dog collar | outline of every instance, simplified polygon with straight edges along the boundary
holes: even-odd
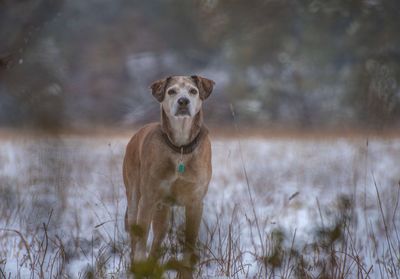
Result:
[[[189,144],[180,146],[177,146],[172,143],[168,136],[165,132],[161,130],[161,133],[164,140],[169,147],[175,152],[181,154],[189,154],[193,152],[197,147],[201,141],[201,139],[207,134],[207,130],[203,125],[200,129],[200,131],[197,135]]]

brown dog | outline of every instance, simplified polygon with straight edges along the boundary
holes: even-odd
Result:
[[[211,165],[211,146],[207,130],[203,123],[202,102],[210,96],[214,85],[214,81],[198,76],[173,76],[154,82],[151,86],[152,94],[161,103],[161,123],[155,123],[149,124],[140,129],[132,138],[127,146],[123,166],[123,175],[127,198],[127,209],[125,219],[125,228],[130,233],[132,264],[149,259],[157,259],[159,255],[159,249],[167,230],[171,204],[185,206],[185,242],[183,262],[185,266],[193,268],[196,259],[195,248],[203,210],[203,199],[207,191],[212,172]],[[146,246],[150,224],[152,224],[154,237],[148,257],[146,257]],[[192,278],[191,271],[182,272],[184,278]]]

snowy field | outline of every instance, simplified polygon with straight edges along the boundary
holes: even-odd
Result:
[[[206,199],[199,244],[200,258],[196,274],[198,278],[321,278],[400,278],[400,216],[398,212],[400,169],[400,138],[369,138],[363,137],[314,139],[278,138],[260,138],[213,138],[213,176]],[[121,171],[124,148],[130,137],[83,136],[32,137],[11,135],[0,138],[0,278],[125,278],[128,267],[129,252],[128,237],[122,227],[126,203]],[[166,252],[163,261],[180,257],[179,242],[181,236],[182,209],[175,208],[171,220],[171,229],[164,243]],[[176,273],[167,271],[164,276],[173,279]]]

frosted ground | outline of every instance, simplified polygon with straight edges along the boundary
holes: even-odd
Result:
[[[200,261],[197,275],[201,278],[293,278],[299,274],[299,257],[285,252],[295,250],[302,253],[307,264],[302,267],[312,278],[318,278],[323,268],[320,259],[326,257],[319,232],[333,230],[338,220],[347,220],[343,230],[346,241],[340,239],[330,245],[340,252],[335,258],[345,278],[386,278],[400,276],[400,246],[399,233],[400,220],[398,212],[400,169],[400,138],[370,138],[362,137],[313,139],[269,138],[213,138],[213,176],[205,202],[205,209],[200,236]],[[35,137],[8,135],[1,138],[0,150],[0,278],[113,278],[125,277],[129,256],[128,238],[122,226],[126,203],[121,173],[122,158],[129,136],[86,136]],[[177,208],[171,218],[173,226],[165,241],[166,251],[164,261],[171,257],[179,257],[179,238],[181,234],[182,210]],[[275,262],[276,250],[283,260]],[[175,272],[168,272],[165,277],[174,277]]]

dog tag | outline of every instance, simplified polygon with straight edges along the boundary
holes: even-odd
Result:
[[[183,162],[180,162],[178,165],[178,172],[182,174],[182,172],[183,174],[185,170],[185,166]]]

